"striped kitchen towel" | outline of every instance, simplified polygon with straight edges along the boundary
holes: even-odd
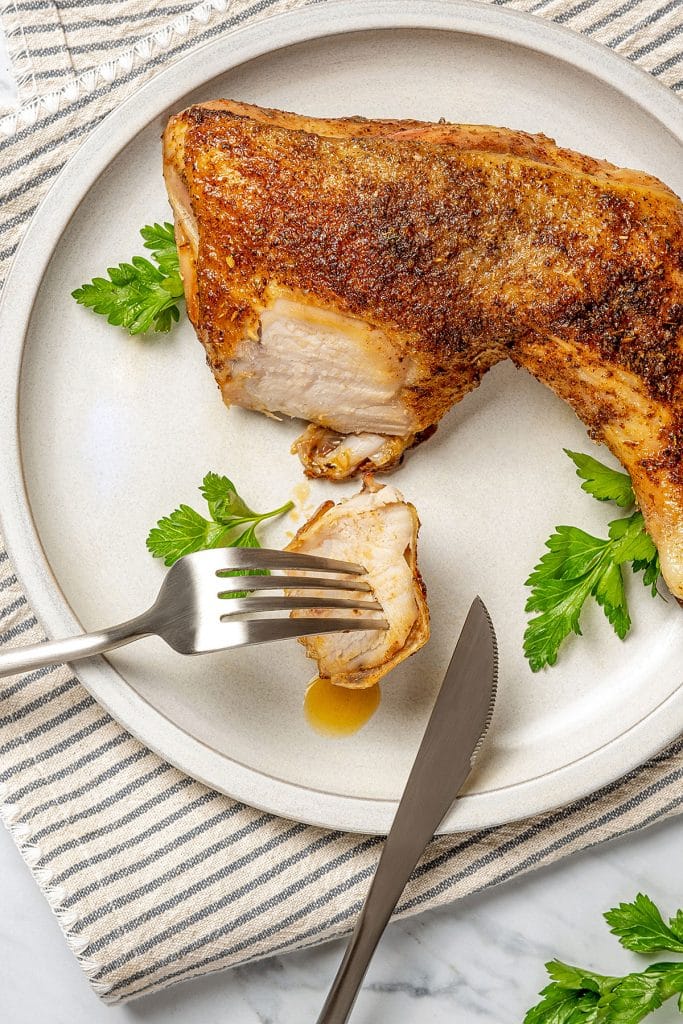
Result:
[[[63,666],[0,682],[0,773],[2,816],[58,918],[68,942],[97,993],[109,1003],[131,998],[192,976],[327,940],[349,929],[360,905],[380,849],[378,838],[337,833],[278,818],[231,800],[184,775],[131,737],[88,695],[72,672]],[[1,13],[19,93],[17,107],[0,113],[0,280],[38,202],[81,141],[110,112],[171,61],[209,39],[284,10],[305,7],[310,0],[213,0],[195,5],[189,0],[80,0],[14,0]],[[451,900],[682,810],[683,740],[627,776],[569,807],[519,823],[433,840],[402,899],[398,913],[405,915]],[[634,60],[676,90],[683,90],[683,5],[680,0],[494,0],[498,4],[533,12],[588,34]],[[0,543],[0,643],[30,642],[42,636],[15,569]]]

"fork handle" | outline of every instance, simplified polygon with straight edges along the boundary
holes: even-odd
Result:
[[[108,651],[127,644],[152,632],[146,615],[142,615],[109,629],[60,640],[45,641],[40,643],[0,652],[0,678],[49,665],[75,661]]]

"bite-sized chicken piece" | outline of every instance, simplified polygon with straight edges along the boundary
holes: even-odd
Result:
[[[629,472],[672,593],[683,599],[683,203],[657,178],[562,149],[545,137],[494,127],[413,122],[315,119],[223,101],[191,107],[170,120],[164,137],[165,175],[175,215],[188,308],[226,402],[306,419],[330,433],[308,432],[296,446],[309,473],[339,478],[371,468],[389,468],[499,361],[510,357],[571,403],[594,439],[605,442]]]
[[[419,435],[396,436],[365,433],[345,435],[326,427],[310,424],[292,446],[292,453],[298,454],[308,477],[324,477],[334,480],[342,480],[361,472],[388,471],[400,462],[406,449],[424,439],[425,432]]]
[[[363,579],[369,583],[389,625],[389,629],[328,634],[300,639],[308,656],[317,661],[319,675],[338,685],[357,688],[372,686],[403,660],[421,648],[430,637],[429,618],[424,586],[417,564],[417,538],[419,522],[415,508],[394,487],[377,485],[370,477],[365,477],[363,491],[335,505],[331,500],[324,503],[298,532],[287,549],[358,563],[368,569]],[[304,614],[326,616],[335,615],[326,609]],[[358,611],[357,615],[371,617],[373,613]]]

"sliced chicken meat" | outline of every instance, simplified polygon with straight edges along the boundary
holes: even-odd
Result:
[[[371,686],[402,661],[422,647],[429,638],[429,615],[425,597],[425,589],[417,565],[417,538],[419,522],[415,508],[393,486],[379,486],[368,476],[361,492],[337,504],[325,502],[298,533],[287,549],[359,563],[367,569],[365,580],[369,583],[389,625],[388,629],[329,634],[301,639],[308,656],[317,662],[319,675],[338,685],[357,688]],[[327,617],[336,613],[320,609],[317,614]],[[358,610],[357,615],[373,615]]]

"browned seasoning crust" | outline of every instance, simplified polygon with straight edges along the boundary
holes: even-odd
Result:
[[[606,441],[631,473],[655,540],[679,530],[683,511],[683,206],[675,194],[655,178],[560,148],[547,138],[494,127],[358,119],[318,120],[221,101],[191,108],[171,119],[165,135],[166,162],[180,174],[199,225],[196,293],[188,296],[191,315],[219,383],[244,332],[258,329],[259,312],[279,288],[381,327],[420,370],[405,396],[420,429],[428,429],[497,362],[507,357],[528,369],[572,404],[594,438]]]
[[[421,359],[428,359],[434,379],[415,390],[423,426],[435,421],[463,388],[463,375],[471,387],[489,366],[518,345],[528,332],[557,335],[595,348],[604,357],[633,371],[656,397],[671,401],[680,385],[681,368],[683,216],[680,201],[655,179],[644,178],[646,185],[585,174],[599,162],[576,156],[579,172],[548,165],[556,149],[550,141],[499,130],[509,151],[459,149],[453,145],[454,125],[432,126],[424,142],[418,128],[389,137],[376,137],[387,123],[350,121],[366,138],[329,138],[258,122],[226,110],[197,106],[178,116],[185,122],[185,170],[193,204],[201,225],[198,330],[210,347],[212,368],[219,370],[231,343],[237,342],[269,282],[316,297],[378,326],[390,325],[412,334]],[[240,177],[239,188],[226,188],[226,170]],[[534,159],[515,156],[520,150],[534,153]]]

